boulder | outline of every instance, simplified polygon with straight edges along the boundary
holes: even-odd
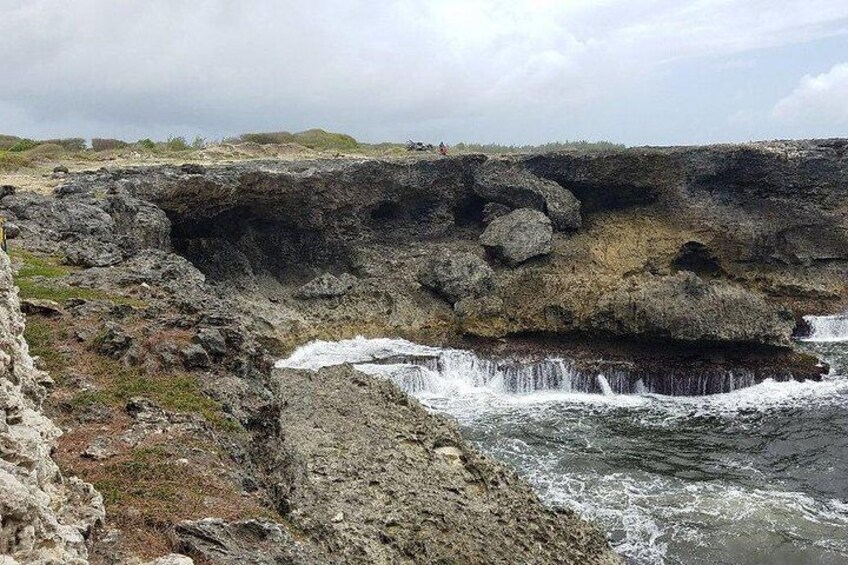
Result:
[[[483,208],[482,215],[483,223],[487,225],[497,218],[508,214],[511,210],[511,208],[505,205],[495,202],[487,202]]]
[[[200,344],[190,344],[182,349],[180,353],[184,366],[188,369],[204,369],[210,367],[210,359],[206,350]]]
[[[580,203],[572,193],[555,182],[538,177],[526,169],[521,164],[498,160],[489,160],[477,170],[475,177],[474,192],[484,199],[514,208],[531,208],[546,213],[557,230],[575,230],[581,227]]]
[[[206,327],[198,330],[194,340],[198,344],[211,355],[220,357],[227,353],[226,339],[217,328],[210,327]]]
[[[4,231],[7,239],[13,239],[17,238],[20,234],[20,228],[17,223],[9,222],[5,222],[3,225]]]
[[[64,313],[59,303],[52,300],[42,299],[36,299],[21,299],[21,310],[24,314],[31,315],[39,315],[47,317],[59,317]]]
[[[417,278],[422,285],[434,291],[452,304],[467,297],[478,297],[490,293],[494,288],[494,273],[487,263],[481,258],[471,253],[464,252],[442,254],[432,257],[426,261],[419,271]]]
[[[787,346],[795,323],[793,315],[767,302],[764,296],[729,282],[716,280],[706,281],[689,272],[681,272],[674,275],[660,276],[647,275],[627,281],[619,288],[601,297],[596,311],[592,318],[592,325],[595,329],[621,336],[689,341],[769,344],[779,346]]]
[[[345,273],[338,277],[335,276],[330,273],[324,273],[299,288],[295,293],[295,297],[301,299],[320,299],[338,297],[342,296],[348,292],[357,280],[355,276]]]
[[[133,345],[133,338],[123,330],[120,325],[111,321],[107,321],[104,325],[97,337],[95,339],[95,347],[97,352],[102,355],[118,359]]]
[[[551,250],[553,229],[549,218],[537,210],[523,208],[496,219],[488,226],[479,239],[480,244],[500,258],[509,265],[514,267],[534,257],[549,254]]]
[[[264,520],[250,520],[235,522],[228,522],[215,518],[206,518],[195,521],[184,521],[177,525],[174,531],[180,550],[222,565],[237,565],[248,563],[259,565],[273,565],[283,563],[294,565],[304,565],[328,561],[311,547],[294,539],[292,535],[283,525]]]
[[[123,255],[119,249],[114,245],[96,240],[85,240],[66,243],[63,247],[65,256],[63,261],[69,265],[78,266],[86,268],[97,267],[107,267],[115,265],[119,263],[123,260]]]

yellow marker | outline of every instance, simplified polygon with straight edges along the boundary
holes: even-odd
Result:
[[[6,235],[4,227],[5,217],[0,216],[0,248],[5,252],[7,252],[7,244]]]

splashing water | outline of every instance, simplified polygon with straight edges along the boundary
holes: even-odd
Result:
[[[804,317],[805,322],[810,326],[810,335],[804,339],[804,341],[821,342],[841,342],[848,341],[848,312],[840,315],[824,316],[808,316]]]
[[[833,372],[820,383],[770,380],[756,384],[751,375],[737,374],[706,382],[693,378],[688,385],[670,388],[626,374],[606,371],[602,374],[580,372],[568,359],[548,359],[527,364],[488,360],[469,352],[432,348],[401,340],[358,340],[314,342],[277,364],[281,367],[314,369],[351,361],[361,371],[391,380],[432,410],[455,416],[465,436],[483,450],[513,466],[529,480],[548,504],[572,508],[607,529],[613,547],[634,564],[767,564],[848,563],[848,377],[848,344],[834,341],[805,343],[802,347],[827,359]],[[659,396],[657,389],[690,394],[686,396]]]

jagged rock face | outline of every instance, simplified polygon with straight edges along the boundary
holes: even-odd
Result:
[[[35,369],[23,337],[24,321],[12,280],[9,261],[5,253],[0,253],[0,554],[10,556],[15,562],[38,563],[84,563],[87,556],[85,541],[92,528],[104,518],[103,499],[90,485],[75,478],[63,477],[50,455],[53,443],[62,432],[39,410],[46,391],[43,386],[48,380],[47,375]]]
[[[794,326],[794,316],[769,303],[761,295],[724,281],[704,281],[692,273],[681,272],[673,276],[634,278],[620,288],[601,298],[593,323],[596,329],[619,335],[687,341],[722,342],[745,342],[775,345],[788,345],[788,338]]]
[[[533,208],[546,214],[551,220],[554,227],[558,230],[578,230],[582,223],[580,213],[580,202],[567,190],[555,182],[538,177],[527,171],[521,163],[501,160],[489,160],[476,171],[474,189],[475,193],[484,199],[514,208]]]
[[[98,197],[88,195],[74,198],[52,198],[32,193],[19,193],[4,197],[1,202],[3,207],[22,220],[23,238],[36,240],[45,251],[64,253],[67,263],[84,267],[100,267],[113,265],[147,247],[170,251],[170,223],[164,212],[154,204],[119,193]]]
[[[555,181],[573,193],[581,202],[584,212],[591,215],[600,211],[639,206],[652,206],[665,210],[682,223],[696,224],[715,235],[716,243],[735,260],[769,264],[808,265],[813,263],[848,259],[848,140],[825,140],[757,143],[741,145],[665,148],[641,148],[585,155],[554,153],[529,157],[525,162],[527,169],[540,176]]]
[[[255,565],[274,565],[282,563],[290,565],[313,565],[330,562],[326,557],[319,555],[309,546],[296,541],[288,530],[280,525],[269,521],[251,520],[229,523],[219,519],[210,518],[197,521],[179,523],[174,530],[181,550],[220,565],[239,565],[247,563]]]
[[[464,253],[450,253],[429,258],[419,271],[418,280],[422,285],[433,290],[452,304],[469,297],[476,298],[488,294],[494,290],[494,273],[485,261],[476,255],[466,252]]]
[[[277,488],[277,507],[285,509],[289,520],[342,563],[516,563],[568,563],[586,565],[620,562],[597,529],[571,514],[547,509],[514,473],[472,449],[461,437],[455,425],[444,418],[430,414],[389,382],[362,374],[346,365],[318,371],[282,370],[275,372],[282,444],[269,451],[268,464]]]
[[[542,213],[532,209],[524,208],[514,211],[491,222],[480,237],[480,244],[509,265],[514,267],[532,258],[550,253],[553,232],[551,220]]]
[[[175,249],[206,274],[210,282],[228,284],[231,290],[264,294],[274,305],[266,321],[282,333],[302,335],[319,326],[328,328],[326,336],[350,335],[357,324],[385,334],[420,328],[459,327],[482,336],[547,331],[562,333],[597,330],[591,321],[600,311],[599,299],[637,275],[693,271],[706,278],[729,279],[749,289],[766,289],[772,302],[777,295],[799,313],[842,308],[848,297],[843,280],[848,276],[848,164],[844,140],[680,148],[641,148],[591,154],[563,153],[488,159],[482,156],[396,160],[351,159],[248,163],[202,168],[158,167],[71,175],[50,205],[66,210],[48,222],[37,218],[45,202],[28,202],[29,196],[7,195],[0,201],[17,219],[25,235],[38,232],[77,264],[108,264],[137,262],[132,253],[145,257],[137,271],[159,272],[150,249],[138,253],[137,246],[164,246],[159,228],[135,227],[121,215],[145,201],[168,214]],[[496,290],[488,303],[468,303],[453,311],[415,280],[423,259],[444,248],[479,254],[481,242],[503,261],[491,261]],[[356,286],[324,300],[293,300],[299,288],[322,272],[352,272],[358,277]],[[553,195],[572,194],[579,203],[580,229],[546,234],[561,218],[556,210],[572,210],[570,197],[562,209]],[[534,210],[532,221],[513,222],[516,212],[508,209],[526,202]],[[108,203],[111,197],[128,199],[123,206]],[[62,227],[67,223],[82,234],[77,237]],[[170,286],[188,288],[189,282],[174,280]],[[172,262],[164,252],[157,262]],[[544,254],[544,261],[526,260]]]
[[[295,294],[296,297],[305,300],[314,299],[333,298],[342,296],[348,292],[356,282],[356,278],[348,273],[344,273],[338,277],[330,273],[324,273],[299,288]]]

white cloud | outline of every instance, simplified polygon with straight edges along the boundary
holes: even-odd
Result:
[[[487,140],[542,141],[553,127],[566,133],[575,113],[589,113],[598,100],[624,98],[665,62],[711,56],[733,57],[750,50],[802,42],[845,32],[848,10],[845,0],[482,0],[148,0],[144,2],[77,0],[69,10],[66,0],[0,0],[0,131],[18,127],[45,134],[130,135],[140,131],[219,135],[252,129],[293,129],[321,126],[344,129],[362,137],[403,139],[437,130],[446,137]]]
[[[807,75],[802,78],[797,86],[793,91],[774,106],[772,114],[776,118],[791,123],[800,123],[812,126],[829,126],[848,125],[848,63],[842,63],[836,65],[827,72],[817,75]]]

